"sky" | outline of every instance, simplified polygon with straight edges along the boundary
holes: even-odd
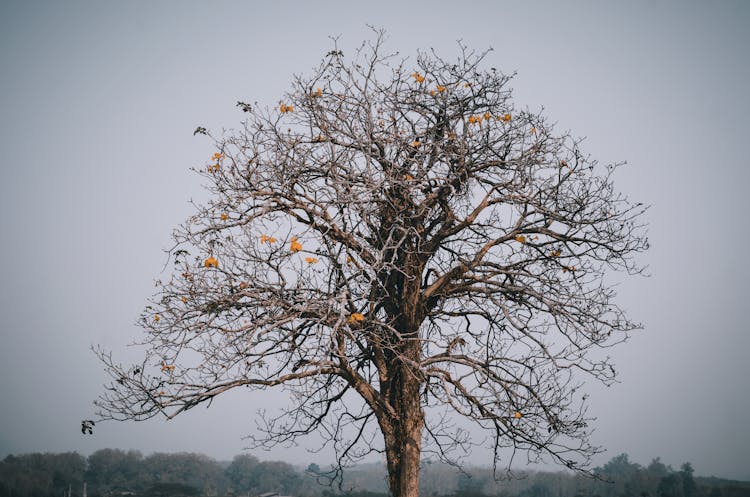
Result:
[[[431,47],[448,58],[457,54],[457,39],[478,50],[492,47],[485,66],[518,73],[512,83],[516,107],[543,108],[559,129],[586,138],[582,148],[601,163],[627,161],[614,180],[632,200],[652,205],[647,215],[651,248],[642,258],[651,276],[623,279],[617,300],[645,329],[612,351],[621,382],[609,388],[591,385],[590,412],[598,418],[592,441],[608,449],[597,461],[598,465],[623,452],[642,465],[657,456],[675,467],[690,460],[698,474],[750,480],[750,387],[750,337],[746,322],[750,202],[745,190],[750,181],[747,149],[750,67],[750,3],[742,1],[548,1],[277,2],[203,1],[0,1],[0,238],[0,415],[0,456],[38,451],[91,453],[105,447],[153,451],[195,451],[223,460],[242,452],[257,408],[285,401],[281,393],[234,395],[168,422],[109,423],[98,426],[93,436],[81,436],[79,420],[93,416],[93,403],[107,378],[90,349],[93,344],[112,349],[124,362],[138,355],[128,344],[140,337],[135,321],[163,272],[172,229],[194,212],[188,200],[205,198],[200,179],[190,168],[203,166],[212,153],[210,141],[192,134],[197,125],[218,131],[240,126],[238,100],[276,105],[296,74],[308,74],[332,46],[329,36],[339,36],[345,54],[371,35],[367,24],[388,30],[388,47],[409,58]],[[326,455],[282,447],[256,456],[302,464],[325,461]],[[467,462],[482,464],[487,454],[476,453]]]

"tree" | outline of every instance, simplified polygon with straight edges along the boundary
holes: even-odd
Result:
[[[259,461],[256,457],[246,454],[242,454],[234,457],[231,463],[225,470],[225,474],[230,484],[233,493],[247,493],[254,489],[257,485],[255,479],[256,471]]]
[[[694,470],[690,462],[682,463],[681,469],[679,473],[682,484],[682,489],[684,497],[692,497],[695,495],[697,488],[693,475]]]
[[[97,351],[114,381],[98,401],[101,419],[138,420],[160,415],[170,418],[234,389],[284,387],[294,399],[281,413],[265,413],[257,445],[295,442],[300,437],[317,431],[336,452],[339,468],[372,452],[384,452],[393,496],[416,497],[422,450],[450,460],[456,448],[468,450],[473,440],[453,422],[461,416],[487,431],[496,465],[510,465],[518,452],[531,458],[548,457],[572,469],[584,469],[598,448],[589,442],[590,428],[580,384],[586,376],[609,384],[616,372],[601,350],[622,341],[637,325],[613,302],[614,290],[603,279],[608,270],[640,273],[635,256],[647,247],[641,216],[645,208],[615,191],[612,176],[618,165],[601,166],[579,150],[580,140],[556,132],[543,114],[513,108],[508,75],[480,68],[485,55],[461,46],[457,61],[446,60],[433,53],[421,53],[413,62],[385,52],[382,32],[348,59],[336,45],[310,77],[298,76],[279,105],[271,109],[239,102],[246,116],[242,129],[216,138],[203,128],[195,130],[212,138],[217,149],[208,165],[198,171],[206,178],[210,199],[174,233],[174,274],[163,283],[141,317],[147,348],[142,364],[121,366],[108,351]]]
[[[602,469],[596,468],[596,473],[604,477],[607,481],[605,488],[602,493],[610,496],[622,496],[635,495],[635,491],[639,486],[639,480],[642,468],[639,464],[630,462],[629,457],[625,452],[614,457],[604,465]]]
[[[242,454],[234,457],[233,462],[226,468],[225,473],[234,492],[242,494],[259,494],[272,491],[288,493],[297,490],[301,480],[300,476],[290,464],[279,461],[265,461],[261,462],[253,456]]]
[[[132,450],[126,452],[118,449],[100,449],[89,456],[87,462],[86,481],[92,485],[92,490],[96,490],[100,494],[105,494],[115,491],[128,491],[144,489],[148,481],[146,465],[140,452]]]
[[[193,453],[153,453],[144,459],[143,465],[147,470],[151,483],[181,483],[197,488],[205,495],[215,495],[219,487],[226,487],[223,483],[224,472],[219,463],[206,455]]]
[[[84,474],[86,467],[86,459],[75,451],[66,453],[35,453],[16,456],[10,455],[0,462],[0,497],[22,495],[32,497],[38,497],[57,496],[66,491],[71,487],[78,489],[84,480]]]
[[[660,497],[682,497],[682,493],[680,487],[680,480],[677,474],[671,473],[660,479],[657,490],[657,495]]]

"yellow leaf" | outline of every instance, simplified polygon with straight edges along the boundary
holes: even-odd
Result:
[[[319,97],[322,96],[322,90],[319,86],[314,92],[312,95],[315,97]]]
[[[271,244],[276,242],[277,240],[276,238],[263,234],[260,238],[260,242],[263,243]]]
[[[421,144],[419,140],[416,140],[411,143],[411,145],[414,147],[419,147]]]
[[[538,133],[537,132],[537,131],[536,127],[532,127],[531,129],[531,133],[534,134]]]
[[[436,88],[439,93],[446,91],[446,87],[442,85],[437,85]]]
[[[294,107],[291,105],[287,105],[284,103],[283,102],[280,106],[280,112],[283,113],[287,113],[292,112],[294,111]]]
[[[553,257],[559,257],[561,255],[561,251],[559,250],[553,250],[555,251],[551,251],[550,255]]]
[[[218,260],[212,256],[210,256],[204,261],[204,265],[207,269],[208,268],[212,267],[217,268],[219,267],[218,262]]]
[[[228,215],[227,213],[223,213],[220,215],[220,219],[223,221],[226,221],[228,219]]]
[[[520,419],[522,416],[523,415],[519,412],[517,410],[514,414],[515,419]]]
[[[315,264],[319,262],[319,261],[317,258],[313,257],[306,257],[305,260],[308,264]]]
[[[303,247],[296,237],[292,237],[290,243],[290,251],[293,252],[297,252],[301,251]]]
[[[187,297],[184,297],[184,295],[181,299],[183,303],[187,303],[188,301]]]
[[[352,313],[347,320],[347,322],[351,324],[364,321],[364,316],[360,313]]]
[[[505,122],[509,122],[511,119],[511,115],[507,113],[505,115],[504,113],[503,120]]]
[[[489,120],[491,118],[491,114],[489,112],[485,112],[483,115],[484,120]]]
[[[416,82],[421,83],[425,81],[425,78],[420,73],[416,72],[415,71],[412,75],[416,81]]]
[[[160,317],[157,313],[155,316],[154,314],[153,320],[154,318],[154,322],[159,322],[161,318]]]
[[[162,364],[161,369],[162,372],[167,371],[172,371],[175,369],[175,365],[167,365],[163,360]]]
[[[526,238],[524,235],[520,235],[520,234],[515,236],[515,240],[523,244],[527,243],[526,242]]]

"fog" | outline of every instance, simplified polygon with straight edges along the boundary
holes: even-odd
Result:
[[[175,420],[99,425],[93,436],[81,436],[80,419],[91,417],[105,376],[89,346],[111,347],[124,362],[138,353],[125,345],[140,338],[135,320],[164,270],[171,230],[193,212],[189,200],[204,197],[199,177],[188,169],[203,165],[212,152],[209,141],[192,135],[197,125],[216,130],[240,126],[239,100],[275,106],[295,74],[308,72],[331,47],[330,35],[338,35],[345,54],[370,35],[367,23],[389,30],[388,47],[409,58],[430,47],[449,57],[457,51],[457,39],[479,50],[492,47],[485,66],[518,73],[513,82],[516,106],[545,110],[560,130],[587,137],[581,148],[602,162],[628,161],[615,183],[634,200],[652,205],[647,215],[652,249],[642,258],[651,276],[621,281],[618,302],[646,328],[612,351],[622,382],[610,388],[590,385],[592,413],[598,417],[593,440],[608,449],[599,464],[624,451],[642,465],[657,455],[673,466],[691,460],[698,474],[750,480],[749,360],[750,339],[742,310],[748,301],[748,183],[750,172],[746,151],[750,71],[750,4],[743,2],[439,2],[238,2],[7,2],[0,3],[0,143],[3,176],[0,186],[0,253],[4,262],[0,288],[0,458],[10,453],[76,450],[86,455],[102,447],[134,448],[143,451],[196,451],[224,460],[242,451],[258,407],[283,405],[284,392],[228,396],[207,409],[196,409]],[[326,461],[330,454],[312,454],[302,448],[280,448],[257,457],[303,463]],[[466,462],[482,464],[489,456],[478,450]]]

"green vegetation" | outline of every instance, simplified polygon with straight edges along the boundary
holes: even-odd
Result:
[[[102,449],[86,458],[76,453],[10,455],[0,462],[0,497],[38,497],[81,496],[85,481],[89,497],[122,496],[143,497],[242,496],[273,492],[296,497],[388,497],[386,470],[384,464],[364,464],[352,468],[345,473],[341,488],[324,485],[326,469],[314,463],[302,469],[280,461],[261,461],[249,454],[238,455],[230,462],[220,462],[201,454],[187,453],[155,453],[145,457],[140,452],[115,449]],[[535,471],[519,473],[516,479],[494,480],[491,468],[474,468],[464,474],[447,465],[423,461],[420,495],[432,497],[737,497],[750,496],[750,483],[715,478],[695,477],[692,465],[686,462],[677,470],[655,458],[647,467],[631,462],[626,454],[620,454],[594,471],[600,479],[594,479],[570,472],[547,472]]]

